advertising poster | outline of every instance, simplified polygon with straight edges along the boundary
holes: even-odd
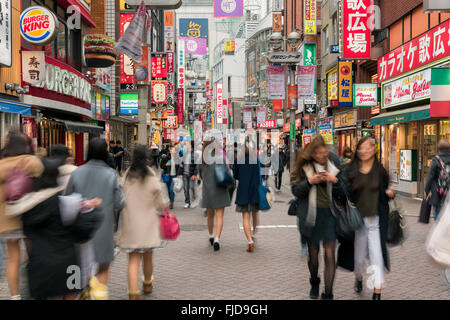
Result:
[[[257,110],[257,122],[258,124],[263,123],[265,123],[266,119],[266,108],[262,107],[259,107]]]
[[[282,111],[282,100],[278,99],[274,99],[273,102],[272,110],[277,112]]]
[[[186,54],[201,55],[206,55],[207,53],[207,39],[199,38],[194,38],[180,37],[181,40],[182,38],[185,42],[185,48]]]
[[[323,138],[325,142],[325,144],[329,145],[333,145],[333,140],[332,125],[328,123],[328,124],[319,125],[319,136],[320,134]]]
[[[412,150],[400,150],[400,178],[401,180],[412,181]]]
[[[293,110],[297,109],[298,105],[298,87],[296,86],[288,86],[288,108]]]
[[[120,84],[128,84],[133,83],[134,70],[133,67],[133,62],[130,57],[122,53],[120,54],[121,66],[121,71]],[[127,13],[120,13],[120,35],[122,36],[130,24],[133,18],[133,14]]]
[[[327,76],[327,84],[328,100],[337,100],[338,98],[338,78],[337,69],[334,69],[334,70],[328,73]]]
[[[214,17],[241,17],[243,16],[244,0],[214,0],[213,8],[214,10]]]
[[[137,82],[140,82],[149,83],[150,79],[149,66],[149,56],[148,47],[143,47],[143,53],[142,58],[140,63],[136,62],[134,64],[134,77]]]
[[[244,108],[243,111],[243,123],[246,124],[251,124],[252,122],[252,108]]]
[[[369,17],[370,19],[369,9],[372,0],[343,0],[343,38],[344,42],[343,47],[343,55],[344,59],[369,59],[371,55],[370,48],[371,50],[371,31],[369,27]]]
[[[208,19],[189,19],[181,18],[183,19],[179,19],[179,28],[180,26],[179,34],[181,37],[196,38],[200,38],[207,39],[208,37]]]
[[[315,35],[317,32],[316,20],[317,14],[317,5],[316,0],[304,0],[304,34],[307,35]]]
[[[225,41],[224,42],[224,50],[225,54],[229,55],[233,55],[235,52],[235,41],[233,40],[227,40]]]
[[[167,81],[158,81],[152,80],[151,83],[151,88],[152,104],[166,104],[167,102]]]
[[[353,89],[352,74],[352,61],[339,61],[338,65],[339,75],[338,83],[339,93],[339,106],[352,106],[353,104],[352,100],[353,96],[352,89]]]
[[[281,99],[281,100],[285,99],[286,83],[286,70],[285,66],[268,66],[268,99]]]
[[[305,129],[303,133],[303,149],[307,144],[311,143],[313,136],[314,138],[315,133],[315,129]]]
[[[298,97],[300,99],[312,99],[315,95],[315,77],[316,71],[315,66],[297,66],[297,75]]]
[[[12,18],[11,13],[11,0],[0,0],[0,13],[1,17],[0,30],[0,65],[3,65],[9,67],[12,65],[12,53],[11,22]]]
[[[132,93],[126,94],[122,93],[121,95],[120,93],[120,114],[131,115],[137,115],[138,113],[138,93]]]
[[[354,106],[359,107],[372,107],[378,105],[378,87],[376,83],[356,83],[353,90],[354,100]]]
[[[151,56],[151,77],[154,78],[167,78],[167,54],[165,53],[152,53]]]

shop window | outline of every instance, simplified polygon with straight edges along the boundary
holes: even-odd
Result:
[[[449,120],[441,120],[439,124],[440,129],[439,136],[439,140],[440,140],[444,139],[450,141],[450,124]]]
[[[57,49],[57,59],[66,62],[67,54],[67,44],[68,44],[65,24],[61,22],[59,22],[59,30],[56,41]]]

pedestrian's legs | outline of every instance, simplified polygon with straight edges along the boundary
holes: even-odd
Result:
[[[379,216],[366,218],[368,223],[368,241],[369,261],[370,265],[373,269],[374,275],[374,293],[381,293],[381,289],[384,282],[384,261],[382,253],[381,243],[380,236],[379,217]]]
[[[175,202],[174,201],[175,195],[173,190],[174,188],[173,177],[170,176],[169,178],[169,182],[167,183],[166,183],[168,190],[169,198],[171,203]]]
[[[108,278],[109,274],[109,263],[106,263],[99,266],[99,270],[96,276],[100,283],[107,285]]]
[[[366,219],[364,219],[365,224],[360,229],[355,231],[354,250],[354,270],[355,276],[357,280],[362,280],[364,272],[364,268],[366,259],[368,254],[368,231],[366,225]]]
[[[20,245],[19,240],[6,240],[7,256],[7,266],[6,273],[11,297],[15,297],[19,296],[19,286],[20,264]]]
[[[190,181],[189,176],[185,175],[183,175],[183,183],[185,198],[185,204],[189,204],[190,206]]]
[[[225,208],[219,208],[221,209],[216,209],[216,242],[218,242],[220,238],[222,232],[223,226],[223,217]]]
[[[207,218],[208,230],[210,237],[214,237],[213,233],[214,231],[214,222],[215,210],[213,209],[207,209]]]
[[[308,266],[310,273],[311,279],[316,279],[318,278],[319,256],[319,246],[316,245],[311,243],[308,243],[309,253]]]
[[[128,290],[129,294],[134,294],[138,295],[140,294],[138,277],[139,277],[139,267],[142,256],[142,254],[137,252],[131,252],[133,253],[129,253],[128,272]]]
[[[197,200],[196,187],[197,189],[197,180],[190,180],[190,193],[192,202],[196,202]]]
[[[439,216],[440,211],[442,206],[442,202],[440,202],[435,206],[434,215],[434,219],[437,220]]]
[[[147,251],[146,251],[143,256],[143,268],[144,280],[145,282],[149,282],[152,280],[153,272],[153,251],[151,250]]]
[[[256,235],[257,231],[257,227],[259,223],[259,221],[258,212],[253,212],[252,214],[253,230],[253,235]]]
[[[324,272],[325,288],[325,295],[330,296],[332,295],[333,291],[333,286],[335,274],[336,267],[335,258],[335,242],[333,241],[328,241],[324,243],[325,259],[325,268]]]
[[[245,235],[249,244],[252,243],[253,243],[253,241],[251,233],[250,219],[251,217],[249,212],[244,212],[243,214],[242,212],[243,220],[243,227]]]
[[[283,172],[278,172],[278,185],[277,187],[279,191],[281,188],[282,182],[282,178]]]

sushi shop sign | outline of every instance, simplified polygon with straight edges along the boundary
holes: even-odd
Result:
[[[38,6],[34,6],[26,9],[22,13],[20,17],[20,31],[22,38],[31,43],[37,45],[45,45],[53,41],[58,32],[58,26],[59,24],[55,15],[49,9],[42,7]]]

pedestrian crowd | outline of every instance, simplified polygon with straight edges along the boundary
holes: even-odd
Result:
[[[242,145],[235,143],[232,149],[226,142],[207,137],[199,148],[190,140],[164,145],[161,149],[153,143],[150,149],[143,145],[134,145],[129,167],[124,167],[124,158],[128,152],[119,141],[110,141],[109,146],[104,139],[96,138],[89,141],[87,163],[76,168],[69,149],[62,145],[53,145],[47,154],[36,155],[29,137],[20,132],[10,132],[0,156],[0,265],[6,265],[6,275],[12,300],[19,300],[21,250],[25,249],[28,257],[27,274],[29,293],[33,299],[71,300],[78,299],[107,300],[110,269],[118,248],[128,255],[128,293],[130,301],[141,299],[140,280],[144,295],[153,291],[154,249],[164,247],[166,240],[175,240],[180,230],[176,218],[167,211],[174,208],[175,194],[184,191],[184,209],[200,207],[205,211],[210,245],[215,252],[219,251],[225,211],[234,199],[235,211],[241,215],[247,253],[255,252],[260,212],[271,208],[275,194],[281,192],[283,172],[288,166],[292,196],[288,214],[296,216],[301,242],[301,256],[306,256],[310,277],[310,299],[333,300],[333,287],[337,266],[355,273],[354,289],[358,294],[363,291],[367,261],[373,275],[370,279],[374,300],[381,300],[381,291],[385,286],[384,274],[391,269],[388,247],[403,242],[404,235],[392,230],[401,230],[402,216],[393,214],[391,208],[395,195],[389,175],[377,157],[375,141],[371,136],[361,137],[354,150],[346,148],[341,159],[328,149],[323,138],[318,136],[296,153],[293,167],[289,167],[290,153],[286,147],[262,143],[263,153],[249,137]],[[440,141],[438,153],[433,159],[426,183],[424,200],[425,216],[433,206],[435,219],[450,206],[446,200],[450,183],[450,141]],[[324,253],[324,290],[320,295],[319,261],[321,248]],[[269,175],[274,175],[275,191],[267,185]],[[278,165],[273,167],[265,158],[277,157]],[[139,280],[139,269],[142,262],[143,277]],[[73,273],[73,285],[68,284]]]

